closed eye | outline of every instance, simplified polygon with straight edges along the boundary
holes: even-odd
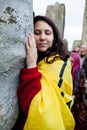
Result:
[[[42,33],[41,32],[40,30],[36,30],[35,32],[34,30],[34,34],[38,35]]]
[[[51,35],[53,33],[49,30],[45,30],[45,34],[47,35]]]

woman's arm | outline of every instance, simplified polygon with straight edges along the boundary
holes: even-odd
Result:
[[[19,102],[21,108],[25,115],[26,114],[27,115],[30,103],[33,97],[40,91],[41,87],[40,81],[41,77],[41,73],[39,71],[38,73],[38,68],[36,67],[34,68],[29,69],[25,68],[21,69],[20,78],[21,81],[18,87],[17,93]]]

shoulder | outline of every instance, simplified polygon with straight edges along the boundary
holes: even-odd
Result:
[[[81,67],[78,71],[79,74],[81,75],[85,75],[85,71],[83,67]]]
[[[81,79],[85,79],[85,72],[84,68],[81,67],[78,71],[77,74],[78,78]]]

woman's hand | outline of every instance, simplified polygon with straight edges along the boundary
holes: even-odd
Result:
[[[34,36],[34,34],[30,34],[29,33],[28,40],[25,45],[26,51],[26,64],[27,68],[33,68],[37,66],[36,63],[37,65],[37,53],[36,42]]]

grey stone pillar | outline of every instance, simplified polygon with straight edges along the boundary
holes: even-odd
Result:
[[[64,4],[60,4],[57,2],[53,5],[48,5],[46,10],[46,14],[45,15],[51,18],[52,20],[53,18],[53,20],[56,24],[58,27],[60,31],[61,36],[63,37],[64,35],[65,19],[65,5]]]
[[[17,97],[16,93],[17,87],[19,83],[19,74],[20,68],[24,66],[25,56],[25,49],[24,44],[27,38],[27,35],[31,32],[33,32],[33,11],[32,6],[33,8],[33,4],[32,0],[0,0],[0,130],[11,130],[11,129],[15,122],[17,118],[18,114],[18,108]]]
[[[85,0],[85,4],[83,17],[83,25],[82,38],[82,44],[86,44],[87,46],[87,0]]]

